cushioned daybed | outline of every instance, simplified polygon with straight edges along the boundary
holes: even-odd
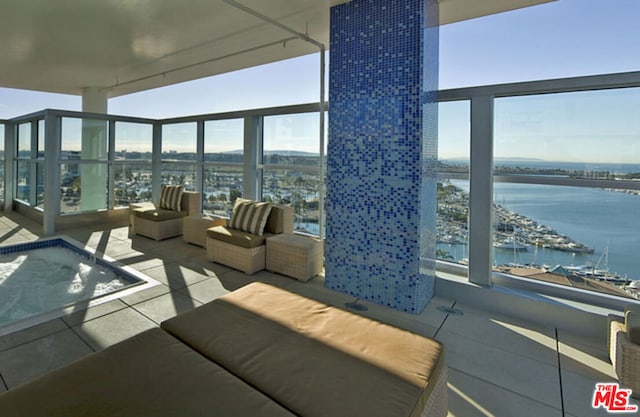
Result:
[[[185,344],[158,328],[154,328],[88,357],[0,395],[0,416],[13,417],[177,417],[245,416],[293,416],[288,411],[215,363],[203,357]]]
[[[447,415],[446,368],[442,346],[437,342],[265,284],[254,283],[163,323],[160,329],[153,329],[22,386],[0,395],[0,415],[59,416],[289,416],[440,416]]]

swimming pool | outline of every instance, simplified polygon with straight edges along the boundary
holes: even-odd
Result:
[[[114,294],[123,295],[123,290],[145,287],[157,284],[157,282],[130,268],[120,265],[115,261],[105,256],[97,258],[94,251],[67,237],[58,237],[21,244],[0,247],[0,334],[4,334],[42,322],[94,305],[114,299]]]

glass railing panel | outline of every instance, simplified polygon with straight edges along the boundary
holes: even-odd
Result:
[[[4,202],[4,197],[5,177],[4,173],[5,169],[5,125],[0,122],[0,201]]]
[[[88,212],[107,209],[109,176],[108,162],[109,156],[109,123],[105,120],[69,117],[62,117],[61,122],[60,155],[61,162],[60,171],[61,186],[62,192],[60,213]]]
[[[94,211],[108,208],[108,163],[82,162],[65,162],[60,165],[60,184],[61,194],[60,213],[65,214]]]
[[[36,147],[37,151],[37,162],[33,162],[36,164],[36,183],[35,208],[44,209],[44,190],[46,181],[45,174],[45,166],[44,162],[45,154],[45,120],[38,120],[37,125],[37,143]]]
[[[494,185],[494,268],[514,275],[612,294],[625,295],[631,281],[640,279],[640,268],[634,265],[634,258],[640,250],[637,232],[640,228],[640,219],[636,214],[640,208],[640,192],[636,186],[640,176],[640,127],[637,121],[637,110],[640,106],[640,88],[606,90],[526,96],[495,99],[494,173],[498,181]]]
[[[298,232],[319,235],[319,195],[320,175],[319,170],[269,169],[265,168],[263,174],[263,199],[274,203],[294,207],[294,229]]]
[[[297,232],[319,235],[320,231],[319,223],[321,214],[320,208],[320,128],[320,113],[299,113],[286,115],[270,116],[264,118],[263,157],[262,195],[264,200],[277,204],[291,206],[294,210],[294,228]]]
[[[439,103],[438,112],[438,167],[436,233],[436,256],[438,260],[464,264],[468,263],[469,251],[468,238],[469,198],[470,123],[470,104],[468,100]]]
[[[640,251],[640,242],[637,237],[637,232],[640,228],[640,219],[637,215],[640,205],[640,195],[611,189],[532,184],[494,183],[496,213],[495,218],[494,257],[495,270],[532,279],[622,296],[628,296],[627,287],[632,281],[640,279],[640,271],[637,264],[637,255]]]
[[[32,179],[31,167],[32,161],[27,159],[18,159],[16,162],[16,180],[15,199],[23,202],[29,204],[31,203],[30,198],[32,184],[31,177]]]
[[[14,188],[15,186],[15,199],[20,201],[33,207],[42,207],[43,186],[42,182],[42,167],[35,162],[38,155],[39,145],[37,141],[34,149],[33,134],[36,133],[36,141],[41,139],[40,131],[43,131],[44,121],[30,121],[18,124],[16,142],[17,153],[16,166]],[[36,132],[33,131],[35,125]]]
[[[196,191],[197,183],[197,164],[193,163],[179,162],[167,162],[163,161],[161,168],[161,183],[165,185],[183,185],[185,190],[192,191]]]
[[[131,203],[143,202],[152,200],[152,168],[150,162],[142,161],[120,161],[113,164],[113,174],[114,178],[113,195],[113,207],[126,207]]]
[[[35,207],[40,209],[44,209],[44,200],[45,178],[45,166],[44,161],[40,160],[34,163],[36,164],[36,184]]]
[[[203,198],[203,211],[207,214],[211,214],[230,218],[235,200],[243,195],[243,190],[242,186],[243,180],[243,167],[223,166],[205,164],[204,171]]]

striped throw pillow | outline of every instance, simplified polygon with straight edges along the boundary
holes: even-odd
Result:
[[[266,223],[271,210],[271,204],[266,202],[259,202],[238,198],[235,203],[229,223],[229,227],[249,233],[262,236],[263,234]]]
[[[183,191],[183,186],[172,186],[162,185],[160,197],[160,203],[159,205],[161,209],[164,209],[176,211],[181,211],[181,201],[184,190]]]

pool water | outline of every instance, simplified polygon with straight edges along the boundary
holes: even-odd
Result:
[[[72,246],[63,240],[55,240],[46,247],[32,248],[33,244],[22,247],[0,248],[0,325],[29,317],[85,300],[90,300],[120,290],[140,281],[120,272],[115,268],[81,249]]]

